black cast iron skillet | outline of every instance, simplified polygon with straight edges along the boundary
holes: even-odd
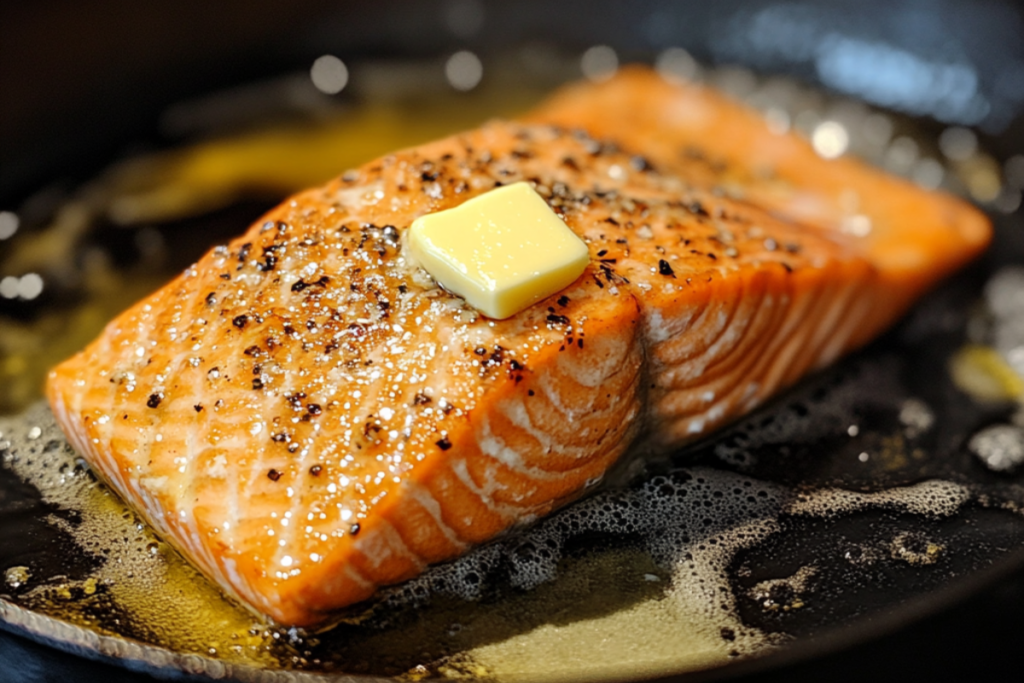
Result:
[[[54,179],[81,180],[137,142],[169,144],[157,126],[161,113],[172,103],[241,83],[304,69],[320,54],[333,53],[347,60],[390,58],[434,59],[465,47],[485,57],[532,43],[552,44],[572,52],[600,43],[614,46],[623,58],[649,60],[666,46],[681,45],[704,62],[737,61],[757,70],[786,73],[815,82],[822,74],[800,50],[786,51],[757,32],[770,30],[769,16],[788,18],[811,31],[844,31],[862,40],[953,63],[962,58],[978,66],[977,91],[987,96],[997,115],[978,120],[984,145],[1001,159],[1024,152],[1024,87],[1016,70],[1024,61],[1016,27],[1024,26],[1024,12],[1013,3],[891,2],[757,3],[567,2],[487,3],[478,31],[454,31],[444,18],[458,3],[334,3],[309,0],[285,4],[226,2],[213,6],[150,7],[127,2],[44,3],[0,8],[0,210],[11,206]],[[772,656],[688,678],[742,677],[752,680],[810,680],[857,675],[881,680],[982,678],[1020,663],[1016,645],[1024,634],[1019,617],[1024,609],[1024,557],[1011,551],[998,563],[962,578],[952,587],[923,596],[899,611]],[[0,673],[18,680],[144,680],[146,675],[74,657],[6,632],[0,632]],[[1020,213],[997,217],[997,251],[963,283],[975,283],[996,265],[1024,260]],[[920,126],[937,133],[943,126],[924,115]]]

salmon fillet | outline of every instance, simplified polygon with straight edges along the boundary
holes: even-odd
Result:
[[[647,448],[667,449],[704,435],[887,327],[899,312],[891,302],[977,253],[985,240],[918,263],[916,279],[893,283],[873,251],[842,231],[783,220],[749,203],[723,196],[676,167],[556,126],[495,122],[474,131],[388,156],[288,200],[228,245],[216,247],[171,283],[116,318],[88,348],[51,371],[47,391],[55,414],[76,449],[161,534],[217,584],[255,611],[285,625],[322,625],[336,609],[369,598],[379,586],[396,583],[569,501],[597,483],[623,453],[643,438]],[[407,228],[418,216],[457,205],[495,186],[527,180],[588,246],[592,263],[573,285],[507,320],[488,320],[442,289],[408,259],[404,247]],[[889,179],[877,192],[901,195],[909,188]],[[940,197],[955,216],[975,214]],[[915,223],[905,231],[912,240],[925,228]],[[583,113],[574,127],[595,122]],[[955,230],[943,220],[930,229]]]
[[[690,182],[720,190],[784,218],[828,234],[846,234],[878,270],[881,278],[891,286],[891,296],[883,304],[892,309],[887,315],[898,315],[938,280],[962,266],[988,244],[991,228],[985,216],[951,195],[931,192],[849,157],[823,161],[807,140],[795,134],[774,132],[761,114],[704,85],[667,80],[649,68],[632,64],[605,82],[571,84],[555,94],[528,116],[526,120],[583,128],[598,138],[610,140],[647,157]]]

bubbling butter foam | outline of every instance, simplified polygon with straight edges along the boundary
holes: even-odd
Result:
[[[0,449],[4,465],[38,490],[45,502],[75,513],[73,523],[51,514],[47,521],[70,534],[80,551],[98,560],[98,566],[87,579],[76,581],[60,576],[32,576],[33,589],[18,599],[29,608],[111,635],[127,633],[140,640],[177,651],[205,655],[222,660],[272,665],[276,661],[270,654],[271,632],[242,608],[226,600],[220,592],[151,531],[146,524],[92,474],[65,439],[48,408],[39,403],[17,418],[0,419]],[[95,617],[108,612],[110,619]]]
[[[606,490],[447,564],[430,568],[419,578],[381,592],[372,607],[332,631],[315,635],[268,627],[227,599],[159,539],[103,485],[97,481],[64,440],[45,405],[38,405],[20,417],[0,420],[0,448],[5,466],[39,490],[46,502],[77,512],[75,524],[53,515],[49,521],[70,533],[80,548],[101,560],[89,578],[75,583],[58,577],[31,576],[34,588],[17,599],[29,608],[109,634],[127,635],[147,643],[260,670],[487,677],[502,680],[548,680],[647,676],[719,666],[736,658],[761,655],[786,643],[789,636],[763,631],[743,621],[729,567],[739,553],[784,530],[786,518],[828,519],[863,511],[886,510],[932,518],[953,516],[971,497],[964,487],[940,480],[868,493],[830,488],[797,490],[742,474],[708,467],[675,468],[619,490]],[[943,550],[909,540],[886,551],[895,560],[925,565]],[[813,582],[816,568],[808,564],[784,580],[798,596]],[[99,600],[106,600],[125,621],[121,628],[95,616]],[[775,426],[768,435],[748,434],[751,444],[764,444],[779,436]],[[752,589],[771,595],[772,582]],[[841,424],[848,416],[840,410],[834,421]]]

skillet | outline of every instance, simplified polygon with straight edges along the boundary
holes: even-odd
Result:
[[[391,57],[431,58],[465,45],[486,56],[528,41],[550,41],[579,51],[596,42],[610,43],[625,57],[649,58],[668,45],[681,44],[704,61],[744,61],[759,69],[827,80],[809,61],[764,39],[741,40],[777,23],[820,33],[843,26],[864,42],[899,46],[909,54],[930,54],[947,66],[962,58],[977,66],[976,90],[986,95],[995,114],[966,122],[981,127],[983,144],[1003,159],[1023,150],[1019,99],[1011,78],[1022,57],[1013,37],[1022,17],[1014,5],[998,3],[972,5],[895,3],[829,3],[814,11],[809,4],[719,3],[714,11],[694,5],[566,3],[553,8],[537,3],[489,5],[478,34],[462,37],[438,18],[452,7],[435,3],[372,5],[356,3],[341,11],[324,3],[294,3],[288,11],[230,3],[221,12],[186,10],[176,18],[115,5],[41,5],[38,11],[5,9],[4,23],[14,38],[5,45],[2,83],[24,97],[4,98],[0,196],[9,207],[52,178],[84,178],[139,139],[166,145],[155,123],[167,106],[188,97],[307,66],[317,55],[330,50],[349,59]],[[882,610],[857,624],[857,609],[839,609],[823,639],[809,638],[823,631],[823,623],[786,623],[783,628],[814,641],[767,659],[727,667],[707,676],[740,675],[748,668],[776,663],[870,637],[931,610],[939,609],[1004,576],[986,595],[1020,592],[1020,538],[1011,523],[1004,530],[980,511],[966,526],[1006,533],[993,544],[1011,549],[988,561],[955,568],[958,579],[924,591],[891,614]],[[932,448],[950,447],[946,475],[967,473],[1000,486],[1016,482],[984,471],[962,446],[973,429],[1006,418],[1007,407],[992,408],[964,404],[941,417],[949,426]],[[998,247],[983,265],[946,287],[934,301],[954,300],[963,311],[963,291],[977,293],[981,283],[1001,266],[1022,261],[1019,212],[1008,216],[997,213]],[[831,444],[811,441],[788,461],[789,471],[752,473],[788,484],[796,483],[793,472],[818,482],[842,480],[843,471],[821,471],[805,462],[808,452]],[[955,390],[930,376],[930,365],[910,363],[902,371],[905,395],[929,396],[934,404]],[[892,355],[899,362],[922,348],[904,343],[916,323],[912,320],[869,352],[865,362]],[[4,647],[22,657],[54,655],[4,635]],[[940,355],[962,341],[963,330],[953,330],[929,352]],[[716,463],[713,443],[687,454],[687,462]],[[836,530],[793,529],[794,534],[826,538]],[[945,126],[925,118],[919,125],[937,135]],[[956,622],[949,643],[962,641],[965,629]],[[1009,626],[993,631],[999,637],[1021,632]],[[889,106],[912,106],[898,99],[880,102]],[[787,557],[785,543],[780,541],[775,555]],[[877,89],[855,94],[883,97]],[[973,666],[991,666],[998,656]],[[179,49],[187,35],[189,51]]]

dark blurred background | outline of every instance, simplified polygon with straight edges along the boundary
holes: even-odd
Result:
[[[452,0],[407,2],[302,0],[142,3],[129,0],[51,0],[0,4],[0,210],[13,209],[27,195],[56,178],[83,179],[140,142],[160,147],[177,141],[160,122],[172,104],[245,83],[308,70],[314,59],[328,52],[346,61],[440,59],[458,49],[470,49],[484,60],[513,51],[576,55],[599,43],[613,47],[619,61],[652,61],[668,47],[683,47],[702,64],[742,64],[757,72],[790,74],[809,83],[918,117],[937,131],[952,124],[977,129],[982,145],[1001,161],[1024,153],[1024,7],[1008,0],[898,0],[762,1],[574,0],[565,2]],[[750,681],[875,680],[1018,680],[1012,668],[1024,664],[1024,572],[1017,570],[995,579],[987,588],[954,606],[936,605],[938,613],[874,640],[772,671],[749,674]],[[112,666],[86,662],[0,631],[0,681],[132,681],[146,678]]]

